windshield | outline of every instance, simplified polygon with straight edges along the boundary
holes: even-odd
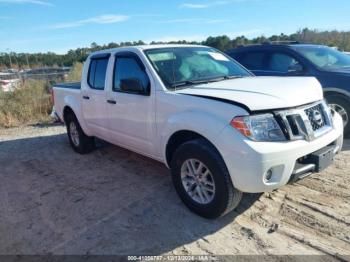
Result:
[[[346,55],[346,54],[331,48],[322,46],[312,46],[308,47],[296,47],[297,52],[301,54],[311,61],[314,65],[321,69],[328,70],[335,70],[339,69],[350,68],[350,56]]]
[[[198,83],[224,80],[236,77],[251,76],[251,74],[239,64],[222,53],[212,48],[202,47],[178,47],[174,48],[170,48],[152,49],[145,51],[146,55],[153,65],[163,82],[167,88],[173,89],[179,86],[184,86]]]

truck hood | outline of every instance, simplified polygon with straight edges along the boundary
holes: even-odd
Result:
[[[323,92],[320,84],[314,77],[245,77],[217,82],[195,85],[188,88],[174,91],[179,94],[191,95],[225,101],[235,103],[253,111],[275,109],[289,108],[307,104],[323,99]]]

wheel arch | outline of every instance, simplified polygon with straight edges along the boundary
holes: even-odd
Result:
[[[164,125],[160,126],[160,132],[159,134],[161,138],[160,151],[164,162],[169,168],[170,166],[171,158],[177,147],[182,144],[192,139],[203,138],[206,140],[220,153],[221,145],[220,134],[228,125],[229,121],[212,113],[195,110],[187,111],[176,114],[168,118]]]
[[[63,119],[65,124],[67,121],[67,117],[69,114],[73,114],[75,117],[76,115],[74,111],[70,106],[66,105],[63,110]]]
[[[342,89],[330,87],[328,88],[324,88],[324,96],[325,98],[330,95],[339,95],[344,97],[350,101],[350,92],[347,91]]]
[[[173,133],[169,138],[166,144],[165,152],[165,156],[166,164],[169,168],[173,156],[177,148],[183,144],[189,141],[197,139],[203,139],[205,140],[214,147],[220,156],[222,157],[218,149],[213,142],[212,142],[205,136],[195,131],[191,130],[183,129],[184,130],[179,130]]]
[[[66,122],[66,118],[68,115],[69,114],[73,114],[77,119],[79,123],[85,134],[89,135],[87,136],[92,136],[92,135],[89,131],[86,125],[84,120],[80,114],[79,115],[79,110],[74,108],[74,107],[68,104],[66,104],[63,108],[63,120],[65,124]]]

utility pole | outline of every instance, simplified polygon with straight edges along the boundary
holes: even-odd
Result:
[[[26,60],[28,68],[29,70],[30,68],[29,62],[28,58],[28,55],[29,54],[25,53]]]
[[[15,52],[14,55],[14,59],[16,60],[17,66],[18,71],[20,68],[20,66],[17,58],[17,54]]]
[[[39,64],[37,56],[34,54],[35,59],[36,61],[36,65],[39,66]]]
[[[10,67],[12,70],[12,62],[11,58],[10,49],[6,49],[7,52],[8,50],[8,54],[10,63]]]
[[[3,53],[0,53],[1,62],[0,63],[0,71],[2,68],[2,62],[4,55]]]

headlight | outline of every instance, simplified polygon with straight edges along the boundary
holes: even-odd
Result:
[[[255,141],[285,141],[286,138],[281,129],[279,125],[272,114],[262,114],[260,115],[256,115],[235,117],[231,122],[230,125],[236,129],[245,136]]]

